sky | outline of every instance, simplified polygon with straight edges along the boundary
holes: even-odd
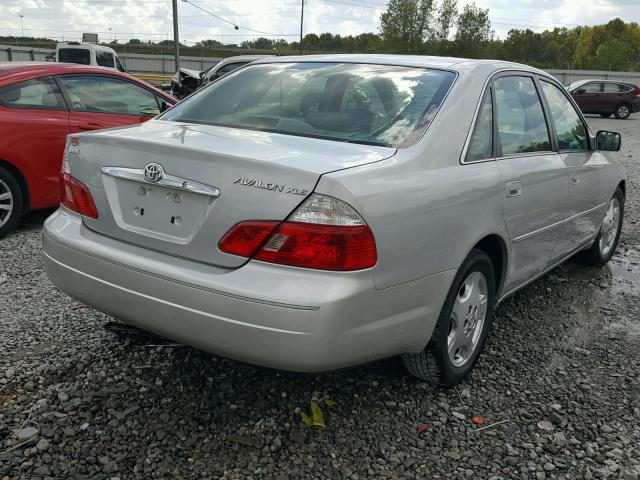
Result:
[[[134,38],[159,41],[173,38],[171,0],[0,0],[0,36],[19,35],[53,38],[59,40],[80,40],[82,32],[97,32],[101,41],[116,39],[121,42]],[[300,30],[301,0],[178,0],[179,24],[181,42],[191,44],[203,39],[213,39],[227,43],[236,43],[260,36],[297,40]],[[505,38],[511,28],[529,28],[535,31],[547,29],[603,23],[618,16],[626,21],[640,21],[640,0],[476,0],[476,5],[489,9],[493,28],[498,38]],[[380,14],[386,9],[387,0],[305,0],[304,34],[328,32],[344,35],[378,31]],[[459,9],[472,1],[458,0]],[[203,9],[218,16],[211,16]]]

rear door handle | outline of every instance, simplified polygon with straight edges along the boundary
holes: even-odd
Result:
[[[93,123],[86,123],[82,124],[78,125],[79,130],[87,131],[100,129],[105,128],[104,126],[99,124]]]
[[[580,179],[577,177],[571,177],[571,183],[572,185],[576,185],[580,183]]]
[[[511,181],[506,184],[506,197],[508,198],[521,196],[522,194],[522,189],[521,182],[519,181]]]

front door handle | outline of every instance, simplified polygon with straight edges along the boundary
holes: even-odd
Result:
[[[506,184],[506,197],[508,198],[521,196],[522,194],[522,189],[521,182],[519,181],[511,181]]]
[[[580,183],[580,179],[577,177],[571,177],[571,183],[572,185],[576,185]]]
[[[78,125],[79,130],[87,131],[96,130],[100,129],[105,128],[104,126],[96,123],[84,123]]]

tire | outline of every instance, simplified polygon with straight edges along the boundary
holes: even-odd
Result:
[[[604,118],[609,118],[611,117],[611,113],[601,113],[600,116]]]
[[[16,179],[9,171],[0,166],[0,238],[5,237],[8,233],[14,229],[22,213],[23,207],[23,193],[19,183]]]
[[[604,265],[608,262],[615,252],[620,238],[624,216],[624,210],[625,198],[623,192],[618,187],[608,205],[600,229],[593,244],[589,249],[584,251],[578,258],[585,263],[594,266],[600,267]],[[618,212],[616,216],[615,209],[617,203]],[[610,231],[615,227],[615,232]],[[613,218],[609,217],[613,213]]]
[[[627,119],[630,115],[632,111],[631,107],[629,104],[625,103],[620,103],[622,104],[617,105],[614,111],[614,114],[617,119]]]
[[[402,355],[403,361],[408,372],[420,379],[439,386],[450,387],[462,382],[472,370],[478,358],[490,329],[495,303],[495,274],[491,260],[482,250],[473,249],[465,260],[456,275],[446,298],[430,341],[422,352]],[[450,356],[448,345],[453,333],[453,338],[465,340],[471,345],[458,348],[454,347]],[[473,295],[477,292],[482,292],[482,279],[486,288],[484,319],[477,313],[483,311],[482,303]],[[465,319],[455,314],[455,310],[468,312]],[[465,292],[472,279],[479,279],[478,284],[473,283],[472,288]],[[468,303],[463,301],[468,293],[470,298]],[[467,325],[471,333],[466,335]],[[463,327],[459,331],[456,327]]]

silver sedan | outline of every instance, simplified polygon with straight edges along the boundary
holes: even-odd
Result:
[[[460,382],[475,365],[491,326],[493,310],[503,299],[575,254],[592,265],[606,264],[616,249],[622,225],[626,187],[624,173],[603,151],[620,149],[620,134],[602,131],[594,135],[562,85],[543,71],[511,63],[434,57],[339,55],[269,58],[237,70],[143,125],[69,136],[64,156],[62,206],[45,223],[43,242],[47,273],[60,290],[125,322],[223,356],[270,367],[298,371],[318,371],[336,369],[401,354],[408,370],[419,378],[447,386]]]

